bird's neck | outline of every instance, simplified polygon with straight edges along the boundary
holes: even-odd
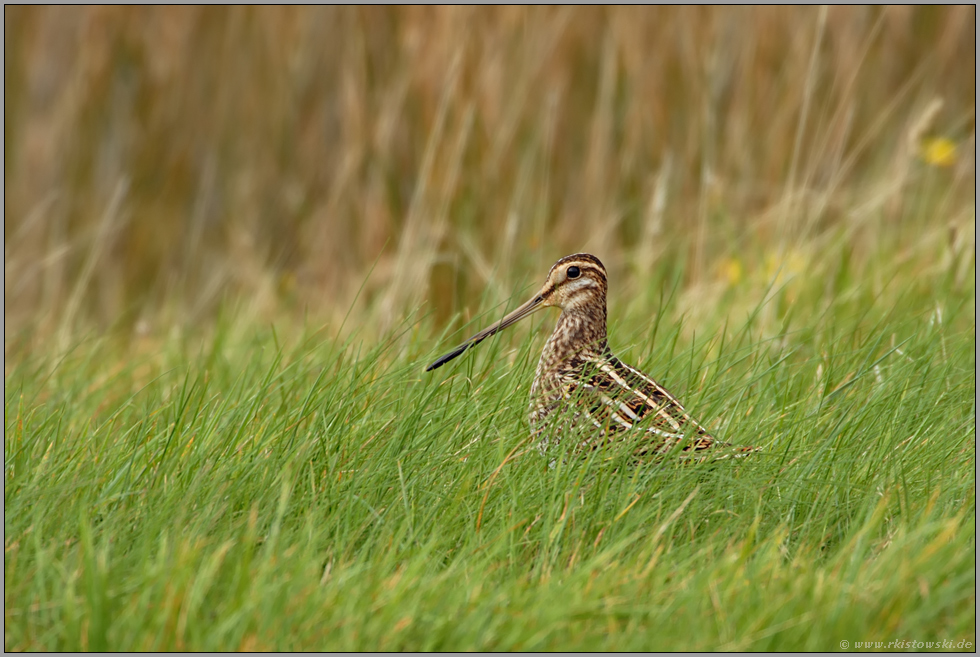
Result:
[[[587,352],[602,354],[607,350],[606,306],[599,302],[564,309],[557,322],[553,333],[546,348],[550,349],[552,361],[563,361]]]
[[[569,373],[579,371],[585,363],[595,357],[609,354],[606,338],[606,320],[605,303],[582,307],[565,308],[559,318],[552,334],[545,345],[540,357],[531,391],[532,401],[542,396],[558,399],[561,395],[560,391],[562,378]]]

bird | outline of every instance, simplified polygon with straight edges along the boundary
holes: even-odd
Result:
[[[451,361],[489,337],[546,307],[559,307],[561,312],[554,329],[542,351],[531,388],[528,415],[532,439],[537,439],[539,450],[544,453],[559,445],[566,436],[574,436],[575,448],[582,450],[593,450],[615,442],[627,441],[635,456],[661,456],[674,451],[683,458],[702,457],[707,453],[718,453],[717,458],[737,457],[758,449],[754,447],[736,447],[716,439],[690,415],[678,399],[654,379],[618,359],[607,344],[607,272],[600,260],[592,254],[577,253],[559,259],[551,268],[544,284],[534,296],[498,321],[475,334],[457,347],[428,365],[425,371],[432,371]]]

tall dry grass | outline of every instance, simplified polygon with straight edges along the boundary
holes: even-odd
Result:
[[[600,254],[624,285],[648,275],[653,262],[673,261],[692,290],[767,252],[778,258],[832,230],[844,230],[855,251],[887,230],[901,230],[911,213],[911,195],[933,197],[936,234],[971,229],[975,212],[975,7],[863,8],[382,8],[6,7],[4,67],[5,333],[44,336],[83,325],[148,331],[209,321],[227,301],[255,319],[306,313],[331,321],[353,308],[360,321],[384,328],[425,301],[442,324],[484,292],[503,300],[529,273],[537,279],[557,257],[583,248]],[[922,159],[922,149],[938,137],[941,153]]]

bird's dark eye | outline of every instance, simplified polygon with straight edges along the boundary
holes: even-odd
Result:
[[[572,279],[578,278],[580,275],[580,269],[576,266],[570,266],[567,271],[567,278]]]

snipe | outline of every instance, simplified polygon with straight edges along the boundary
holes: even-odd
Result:
[[[716,447],[732,447],[714,439],[684,408],[678,400],[656,381],[616,358],[607,345],[606,312],[607,272],[597,257],[580,252],[563,258],[552,266],[544,285],[535,296],[496,323],[482,330],[428,366],[425,371],[434,370],[460,355],[467,349],[544,307],[557,306],[563,310],[542,352],[531,389],[529,416],[532,434],[538,438],[542,451],[559,442],[563,436],[573,433],[580,447],[595,448],[609,441],[629,438],[631,449],[638,455],[663,454],[677,448],[688,455]],[[738,456],[755,448],[736,448],[726,450]]]

